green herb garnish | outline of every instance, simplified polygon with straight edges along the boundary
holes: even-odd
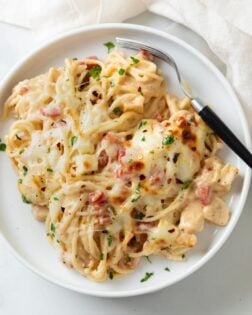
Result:
[[[118,70],[119,75],[124,75],[125,73],[125,69],[121,68]]]
[[[114,273],[112,269],[110,269],[109,272],[109,279],[112,280],[113,280],[114,276]]]
[[[19,178],[18,181],[19,184],[22,184],[23,181],[22,178]]]
[[[154,150],[149,151],[150,154],[154,154],[155,153]]]
[[[141,194],[140,193],[141,186],[139,182],[135,190],[136,195],[137,194]]]
[[[144,135],[141,139],[141,141],[144,141],[142,142],[146,141],[146,139]]]
[[[132,261],[132,258],[130,257],[128,253],[127,252],[126,259],[126,263],[128,263]]]
[[[141,212],[139,212],[135,215],[135,219],[140,220],[142,220],[145,216],[145,214]]]
[[[110,52],[115,46],[113,42],[108,42],[103,44],[105,45],[103,46],[106,46],[108,50],[108,53],[110,53]]]
[[[59,198],[57,197],[53,197],[53,200],[58,201],[59,201]]]
[[[103,260],[104,258],[104,254],[102,252],[100,255],[100,260]]]
[[[27,204],[28,204],[32,203],[23,195],[22,196],[22,201]]]
[[[117,116],[120,116],[122,113],[122,111],[120,107],[116,107],[113,109],[113,113]]]
[[[150,256],[144,256],[149,263],[152,263],[149,257]]]
[[[72,60],[79,60],[77,59],[79,58],[76,57],[72,58]]]
[[[50,225],[50,233],[47,233],[47,236],[55,237],[56,228],[54,224],[52,222]]]
[[[115,83],[114,82],[110,82],[110,87],[114,87],[115,85]]]
[[[25,166],[23,166],[23,176],[26,176],[28,171],[28,168]]]
[[[188,180],[184,182],[181,188],[183,190],[187,189],[191,186],[193,181],[192,180]]]
[[[110,247],[112,245],[113,239],[113,237],[110,233],[107,238],[108,244]]]
[[[21,149],[19,152],[20,156],[24,151],[24,149]]]
[[[139,63],[139,59],[136,58],[132,56],[130,57],[132,60],[132,64],[130,65],[133,65]]]
[[[0,143],[0,151],[4,152],[5,150],[6,152],[6,144],[4,143]]]
[[[147,124],[147,121],[144,121],[142,120],[139,125],[138,128],[139,129],[140,129]]]
[[[167,266],[164,270],[170,272],[170,270]]]
[[[95,79],[99,76],[102,70],[101,66],[99,65],[94,66],[93,68],[88,71],[90,72],[88,72],[91,77]]]
[[[132,203],[136,202],[141,196],[140,195],[136,197],[131,200]]]
[[[47,153],[50,153],[51,151],[51,147],[48,147]]]
[[[168,145],[172,144],[175,140],[173,135],[169,135],[165,138],[163,138],[162,143],[164,145]]]
[[[148,280],[150,277],[154,275],[154,274],[155,273],[151,272],[152,273],[146,272],[144,277],[140,280],[140,282],[144,282]]]
[[[52,173],[53,171],[53,169],[49,168],[47,168],[47,172],[48,172]]]
[[[76,143],[77,139],[77,136],[72,136],[71,140],[71,144],[72,146]]]

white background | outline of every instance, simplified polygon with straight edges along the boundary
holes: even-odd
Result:
[[[64,315],[68,314],[75,315],[124,315],[139,314],[152,315],[157,314],[182,315],[205,315],[212,314],[221,315],[225,314],[242,315],[252,314],[252,211],[252,196],[250,188],[250,194],[240,220],[232,235],[215,257],[196,273],[179,283],[154,294],[132,298],[114,299],[96,298],[83,295],[63,289],[45,281],[26,269],[13,257],[5,243],[0,238],[0,315],[6,315]],[[34,35],[31,31],[0,23],[0,80],[18,60],[38,44]],[[177,32],[176,25],[165,19],[149,13],[145,13],[131,20],[131,22],[148,25],[175,33]],[[213,59],[207,48],[205,43],[189,30],[180,28],[179,35]]]

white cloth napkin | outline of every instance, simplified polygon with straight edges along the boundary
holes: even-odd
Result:
[[[252,77],[252,0],[246,0],[144,0],[26,0],[0,0],[0,21],[6,22],[31,29],[35,32],[39,40],[44,40],[56,34],[81,26],[89,24],[112,22],[121,22],[142,12],[147,9],[157,14],[162,15],[188,27],[201,36],[206,41],[210,48],[226,66],[226,73],[227,77],[232,84],[241,100],[247,113],[247,117],[252,119],[252,89],[250,85]],[[173,32],[180,36],[181,32],[173,29]]]

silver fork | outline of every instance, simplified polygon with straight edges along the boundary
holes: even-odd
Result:
[[[135,40],[116,37],[117,44],[122,47],[131,49],[136,50],[142,49],[147,51],[166,62],[175,70],[181,91],[183,92],[183,94],[191,99],[192,106],[194,109],[209,126],[238,156],[252,168],[252,154],[248,150],[233,133],[217,115],[206,105],[198,98],[193,96],[184,88],[181,76],[176,63],[174,59],[170,55],[165,52],[158,49],[152,47],[144,43]]]

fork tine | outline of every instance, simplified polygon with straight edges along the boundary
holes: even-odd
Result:
[[[134,40],[117,37],[116,38],[116,42],[122,47],[136,50],[141,49],[142,49],[146,50],[150,52],[155,56],[167,62],[167,55],[161,51],[158,50],[144,43],[137,41]]]
[[[116,38],[116,42],[122,47],[131,49],[136,50],[141,49],[145,50],[149,52],[153,55],[161,59],[169,64],[175,70],[179,83],[180,87],[182,91],[187,97],[192,98],[192,97],[189,92],[185,89],[182,83],[182,80],[176,63],[174,59],[168,54],[158,49],[156,49],[144,43],[135,40],[117,37]]]

